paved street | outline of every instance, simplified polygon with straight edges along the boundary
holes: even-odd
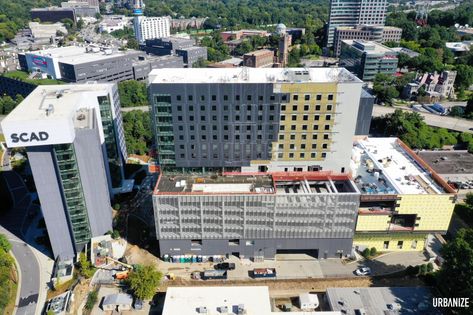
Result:
[[[12,245],[12,251],[19,265],[21,276],[21,282],[20,297],[16,314],[21,315],[26,315],[35,314],[41,310],[44,301],[39,302],[41,274],[40,267],[33,249],[23,241],[23,234],[22,227],[30,201],[29,193],[24,184],[21,178],[17,173],[10,171],[3,172],[13,196],[14,200],[14,207],[5,215],[0,218],[0,233],[6,234]]]
[[[422,116],[423,116],[426,123],[431,126],[445,128],[462,132],[466,132],[473,133],[473,130],[469,130],[473,127],[473,122],[469,120],[457,118],[446,116],[442,116],[429,113],[417,112]],[[403,110],[410,111],[414,111],[408,108],[392,107],[376,105],[373,108],[373,117],[377,117],[392,113],[398,108]]]

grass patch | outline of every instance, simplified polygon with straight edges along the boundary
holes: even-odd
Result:
[[[28,79],[29,73],[22,71],[12,71],[4,74],[2,75],[6,77],[19,80],[29,83],[37,85],[49,85],[60,84],[64,84],[64,82],[59,80],[53,79]]]
[[[17,281],[11,281],[9,302],[3,311],[5,315],[12,315],[14,312],[14,310],[16,299],[18,289],[18,285]],[[15,274],[15,278],[18,279],[18,275],[16,267],[16,265],[14,265],[11,272]]]

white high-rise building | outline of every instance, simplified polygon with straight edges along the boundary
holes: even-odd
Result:
[[[147,17],[139,15],[134,17],[134,25],[135,35],[138,42],[143,43],[145,40],[150,39],[169,37],[170,35],[170,17]]]

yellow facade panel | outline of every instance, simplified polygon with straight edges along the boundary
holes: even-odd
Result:
[[[401,233],[393,234],[355,234],[354,241],[354,246],[357,246],[370,248],[375,247],[379,251],[421,251],[424,249],[427,236],[427,234],[403,234]]]
[[[356,231],[385,231],[388,229],[389,225],[390,217],[387,215],[359,215],[358,218],[356,227]]]

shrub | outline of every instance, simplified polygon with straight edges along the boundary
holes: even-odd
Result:
[[[371,256],[375,256],[377,253],[377,249],[374,247],[373,246],[370,250],[370,254]]]
[[[427,272],[429,273],[433,272],[434,268],[433,264],[430,262],[427,264]]]
[[[90,311],[93,307],[97,301],[98,297],[98,291],[96,288],[95,290],[91,291],[88,296],[87,299],[85,306],[86,309]]]
[[[427,266],[426,264],[422,264],[421,266],[420,264],[419,271],[421,272],[418,272],[422,275],[425,275],[427,272]]]
[[[364,258],[369,258],[370,254],[370,249],[367,248],[363,250],[362,255]]]
[[[120,210],[121,206],[119,203],[115,203],[113,207],[115,211],[116,209],[117,211]]]

